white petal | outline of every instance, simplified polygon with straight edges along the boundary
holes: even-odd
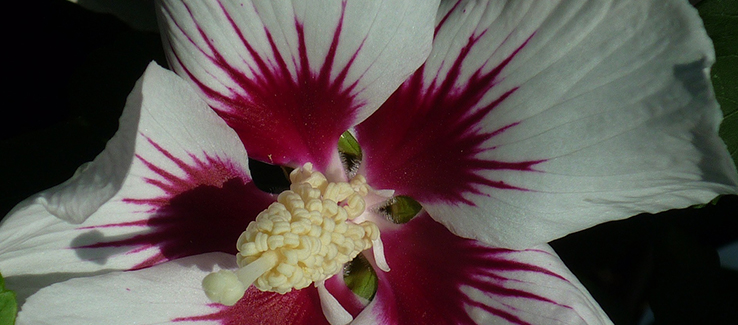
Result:
[[[170,62],[175,71],[193,83],[212,107],[219,111],[242,138],[252,157],[278,164],[312,162],[320,170],[328,165],[328,155],[333,153],[338,136],[350,127],[369,116],[426,58],[430,48],[437,1],[292,1],[193,1],[161,0],[159,12]]]
[[[68,324],[72,325],[95,324],[151,324],[174,323],[174,319],[183,319],[216,313],[221,308],[211,305],[201,286],[201,281],[208,273],[225,268],[236,268],[235,261],[232,255],[220,253],[212,253],[185,258],[142,270],[127,272],[115,272],[97,276],[73,279],[47,287],[30,297],[22,307],[17,320],[17,325],[57,325]],[[218,320],[213,320],[209,323],[215,324]]]
[[[378,290],[373,300],[362,313],[357,316],[353,324],[503,324],[612,324],[607,316],[587,291],[547,244],[520,251],[492,247],[453,235],[444,227],[423,214],[395,230],[385,230],[383,235],[387,251],[387,259],[394,266],[391,272],[378,272]]]
[[[372,252],[374,260],[376,264],[379,269],[385,272],[390,272],[390,267],[387,262],[385,257],[384,250],[384,246],[380,236],[375,240],[372,241]]]
[[[321,307],[326,318],[331,325],[342,325],[349,324],[353,320],[352,316],[325,287],[325,281],[320,281],[314,285],[317,287],[321,302]]]
[[[497,275],[508,277],[507,288],[540,295],[540,297],[555,302],[555,304],[523,297],[511,297],[507,299],[500,299],[493,294],[480,289],[469,286],[461,290],[469,295],[471,299],[484,305],[488,308],[494,308],[507,311],[532,324],[612,324],[608,317],[598,304],[586,289],[568,269],[549,245],[539,245],[531,249],[510,254],[510,261],[539,266],[551,274],[545,274],[534,272],[501,272]],[[479,324],[491,324],[500,321],[499,316],[482,308],[477,307],[470,310],[470,316]],[[491,275],[486,281],[496,282]]]
[[[724,144],[717,134],[721,113],[714,98],[708,72],[714,58],[712,47],[695,9],[684,1],[617,1],[600,16],[592,14],[593,23],[587,25],[588,32],[567,36],[571,27],[564,25],[558,35],[544,25],[539,28],[530,45],[535,54],[520,53],[520,61],[514,60],[498,87],[503,88],[521,85],[517,92],[500,105],[498,119],[512,123],[514,118],[521,122],[487,144],[496,148],[486,155],[514,161],[547,159],[533,168],[541,172],[506,173],[510,183],[529,190],[521,193],[490,193],[501,204],[495,204],[495,214],[508,216],[510,230],[499,237],[512,244],[542,243],[602,222],[624,218],[643,212],[655,212],[707,202],[718,195],[737,192],[738,175]],[[492,204],[474,200],[489,209]],[[594,6],[587,3],[582,11]],[[563,43],[562,36],[571,40]]]
[[[722,117],[710,85],[708,70],[714,59],[713,49],[695,9],[684,1],[570,1],[444,2],[439,17],[439,28],[431,55],[417,79],[410,79],[388,102],[416,105],[413,116],[397,115],[395,107],[383,108],[357,128],[360,142],[366,145],[367,180],[375,187],[396,189],[399,194],[413,196],[434,218],[459,235],[504,247],[523,248],[542,243],[605,221],[706,202],[719,194],[737,193],[738,174],[716,130]],[[385,126],[383,132],[362,131],[364,124]],[[398,141],[403,150],[391,150]],[[383,140],[381,133],[397,141]]]
[[[127,99],[127,103],[120,120],[119,130],[108,143],[104,151],[91,162],[81,166],[70,180],[38,194],[15,208],[11,213],[32,203],[43,204],[50,214],[74,223],[81,223],[121,189],[129,174],[141,173],[142,164],[134,162],[134,155],[158,150],[149,141],[154,141],[159,146],[168,149],[173,156],[188,156],[190,152],[185,144],[197,144],[197,149],[207,150],[209,154],[216,156],[222,155],[227,145],[223,145],[218,138],[222,137],[236,147],[239,142],[233,132],[224,128],[225,124],[220,121],[216,115],[206,112],[207,106],[195,96],[182,80],[152,63]],[[193,116],[183,107],[189,107],[202,111],[203,119]],[[247,161],[245,152],[241,151],[233,157],[245,166]],[[212,136],[202,136],[223,127]],[[164,168],[177,166],[173,161],[167,166],[159,166]],[[195,133],[189,129],[208,128]],[[161,96],[159,92],[167,90],[167,96]],[[179,123],[190,124],[184,129]],[[193,153],[202,157],[202,153]]]
[[[234,132],[175,74],[151,64],[129,97],[121,122],[121,130],[112,142],[134,151],[125,159],[110,160],[124,177],[120,190],[81,225],[70,224],[56,217],[48,208],[45,192],[20,204],[0,224],[0,267],[9,284],[19,291],[19,300],[43,286],[65,279],[95,272],[148,266],[174,258],[232,248],[241,230],[269,199],[250,186],[246,153]],[[111,176],[98,169],[88,169],[86,178],[103,180]],[[214,245],[198,238],[204,237],[227,238],[232,231],[232,242]],[[69,207],[88,200],[88,193],[80,193],[64,203]],[[120,157],[117,146],[109,145],[101,156]],[[122,138],[120,132],[132,134],[133,138]],[[187,202],[206,206],[187,206]],[[211,195],[219,192],[222,197]]]

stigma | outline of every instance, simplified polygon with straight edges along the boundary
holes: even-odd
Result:
[[[210,274],[203,279],[203,288],[210,300],[227,305],[233,305],[242,297],[246,289],[252,284],[260,290],[281,293],[304,288],[313,283],[325,280],[343,271],[343,265],[356,257],[359,253],[372,247],[373,242],[379,242],[379,228],[371,221],[354,222],[366,209],[365,198],[370,191],[364,176],[358,175],[349,182],[329,182],[323,174],[314,170],[311,162],[306,164],[290,173],[291,188],[281,193],[276,201],[257,216],[247,227],[237,241],[237,262],[239,269],[235,272],[224,270]]]

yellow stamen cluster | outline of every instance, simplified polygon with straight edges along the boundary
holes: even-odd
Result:
[[[236,277],[221,272],[208,275],[202,283],[211,300],[232,305],[242,296],[244,290],[252,283],[261,290],[284,293],[294,289],[304,288],[314,282],[324,280],[340,272],[344,264],[356,257],[362,251],[371,248],[373,240],[378,240],[379,230],[374,223],[367,221],[357,224],[350,221],[365,212],[366,204],[363,198],[369,191],[363,176],[357,176],[350,182],[328,182],[324,174],[312,170],[312,164],[308,163],[289,174],[292,184],[288,190],[280,194],[277,201],[259,214],[254,222],[250,223],[237,241],[237,261],[240,268],[236,273]],[[233,282],[237,279],[243,286]]]

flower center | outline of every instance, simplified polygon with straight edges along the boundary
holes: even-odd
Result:
[[[310,162],[294,170],[290,175],[291,184],[290,189],[281,193],[276,202],[260,213],[241,235],[237,241],[239,270],[235,272],[224,270],[210,274],[203,279],[203,289],[212,301],[232,306],[242,297],[246,289],[253,283],[259,290],[285,293],[293,289],[302,289],[314,282],[322,281],[342,271],[344,264],[350,261],[363,251],[372,247],[372,242],[379,238],[379,228],[368,220],[357,224],[352,220],[364,213],[366,206],[364,198],[370,190],[364,177],[359,174],[349,182],[329,182],[323,174],[313,170]]]

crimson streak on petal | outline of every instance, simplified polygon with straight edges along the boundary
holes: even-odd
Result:
[[[190,154],[195,163],[189,165],[149,139],[150,143],[165,157],[176,165],[186,175],[177,176],[149,159],[136,155],[144,164],[161,178],[147,178],[145,182],[162,189],[165,195],[149,198],[128,198],[123,201],[132,204],[150,206],[147,217],[137,221],[86,227],[82,229],[92,229],[118,227],[138,228],[142,230],[126,238],[105,241],[104,238],[97,243],[74,247],[79,250],[118,247],[131,247],[127,254],[136,253],[153,248],[158,249],[157,253],[132,268],[139,269],[182,257],[210,252],[236,253],[235,243],[241,233],[260,211],[264,210],[273,200],[271,196],[258,190],[249,177],[243,170],[247,166],[237,166],[230,162],[219,158],[208,157],[203,161]]]
[[[299,165],[310,161],[321,171],[327,166],[336,149],[338,137],[354,123],[356,110],[365,104],[356,99],[357,81],[346,85],[346,76],[359,50],[354,53],[348,63],[333,76],[335,69],[334,65],[343,24],[343,13],[333,33],[332,41],[321,68],[311,67],[308,58],[304,26],[300,21],[295,21],[298,45],[298,57],[285,58],[280,52],[270,31],[264,29],[272,54],[266,57],[251,45],[224,7],[223,12],[254,63],[248,70],[254,75],[250,77],[227,61],[219,52],[206,32],[198,28],[201,37],[213,54],[209,56],[202,51],[212,63],[224,71],[241,91],[222,93],[210,87],[193,73],[180,58],[178,53],[172,51],[185,72],[209,99],[211,105],[238,134],[252,158],[278,165]],[[291,60],[296,68],[295,76],[290,71],[286,60]]]
[[[299,290],[293,290],[283,295],[272,292],[263,292],[251,286],[242,299],[233,306],[226,306],[219,304],[211,304],[210,306],[218,310],[214,313],[206,315],[178,318],[171,320],[175,322],[187,322],[216,321],[223,325],[259,324],[264,325],[303,324],[319,325],[328,324],[322,312],[317,290],[314,286]]]
[[[423,66],[396,91],[376,113],[356,127],[357,135],[365,154],[365,166],[367,179],[374,188],[394,189],[397,194],[411,196],[422,203],[439,201],[472,205],[471,201],[464,197],[463,193],[482,194],[479,185],[500,189],[526,190],[503,181],[490,179],[480,175],[480,171],[501,170],[534,171],[532,167],[543,161],[522,161],[512,162],[493,160],[477,157],[480,153],[495,148],[485,148],[484,143],[491,138],[517,125],[512,123],[492,132],[481,131],[482,123],[489,113],[518,88],[511,89],[489,103],[482,103],[485,95],[496,83],[497,76],[525,45],[521,46],[496,67],[487,72],[477,70],[460,86],[456,85],[460,77],[464,61],[476,42],[483,36],[484,32],[470,38],[453,63],[445,78],[439,81],[437,77],[427,86],[424,80],[425,66]]]
[[[378,272],[379,286],[375,299],[379,323],[400,325],[405,324],[477,324],[469,315],[468,307],[475,307],[501,318],[512,324],[531,325],[516,315],[516,307],[506,304],[517,299],[526,299],[532,302],[558,309],[572,310],[571,308],[534,293],[510,287],[508,283],[520,280],[509,277],[511,273],[533,273],[560,281],[568,281],[559,275],[541,267],[514,260],[515,251],[481,246],[478,242],[458,237],[449,232],[445,227],[424,214],[417,217],[398,229],[382,233],[387,261],[393,267],[390,272]],[[477,289],[496,302],[501,306],[494,306],[475,300],[464,292],[464,288]]]

